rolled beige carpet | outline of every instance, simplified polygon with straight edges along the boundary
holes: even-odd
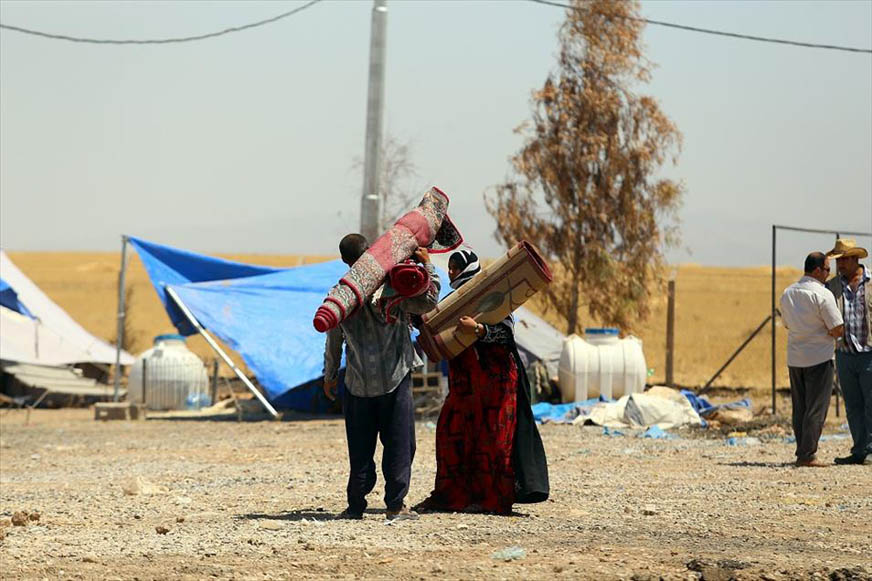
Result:
[[[552,281],[552,275],[548,266],[536,247],[527,241],[521,241],[498,260],[481,270],[478,274],[438,304],[436,308],[423,316],[418,342],[431,361],[439,361],[452,358],[460,353],[475,341],[475,336],[456,333],[456,327],[461,316],[470,316],[480,323],[497,324]]]

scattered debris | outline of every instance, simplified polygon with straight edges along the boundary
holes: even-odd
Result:
[[[860,566],[849,568],[840,568],[829,572],[827,579],[830,581],[867,581],[872,578],[872,569]]]
[[[689,561],[686,565],[688,570],[700,573],[703,580],[710,581],[731,581],[736,579],[735,571],[749,567],[748,563],[732,559],[721,560],[714,563],[702,559],[694,558]]]
[[[258,522],[258,528],[266,530],[281,530],[283,527],[281,522],[273,520],[262,520]]]
[[[678,439],[678,436],[663,429],[656,425],[650,427],[645,431],[637,436],[641,438],[652,439],[662,439],[667,440]]]
[[[138,476],[130,478],[121,484],[124,494],[133,496],[134,495],[148,495],[165,494],[169,490],[165,487],[156,485]]]
[[[733,559],[725,559],[717,562],[717,565],[722,568],[739,570],[747,568],[751,565],[742,561],[737,560]]]
[[[726,445],[731,446],[755,446],[761,444],[761,440],[755,437],[729,437],[726,441]]]
[[[731,409],[719,409],[709,414],[705,415],[706,419],[712,421],[716,421],[723,425],[729,425],[733,426],[743,424],[750,421],[754,418],[754,414],[751,409],[744,407],[738,407]]]
[[[524,549],[518,546],[511,546],[495,552],[490,556],[495,560],[509,561],[522,559],[527,555]]]
[[[787,431],[781,426],[777,424],[773,424],[756,432],[757,437],[767,437],[773,439],[777,439],[785,437],[787,435]]]

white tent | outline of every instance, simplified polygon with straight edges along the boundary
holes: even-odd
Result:
[[[540,359],[544,362],[550,377],[557,377],[559,362],[565,336],[552,326],[525,307],[522,306],[515,310],[513,314],[515,321],[514,330],[515,340],[519,348],[531,355],[536,359]]]
[[[79,363],[115,364],[116,348],[88,332],[45,294],[0,250],[0,277],[18,294],[18,299],[34,317],[31,318],[0,306],[0,360],[50,366]],[[121,365],[131,365],[135,358],[125,351],[121,352]]]

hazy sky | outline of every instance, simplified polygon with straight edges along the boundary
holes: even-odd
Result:
[[[363,154],[371,1],[324,2],[275,24],[195,43],[148,46],[85,45],[0,31],[0,245],[9,250],[116,250],[122,232],[202,252],[333,253],[340,235],[357,229],[362,178],[351,163]],[[684,180],[688,191],[681,214],[683,246],[669,253],[671,261],[723,265],[764,265],[770,260],[770,224],[872,231],[872,55],[764,44],[649,26],[644,33],[649,57],[659,65],[646,92],[654,96],[684,134],[684,153],[667,174]],[[490,257],[500,253],[481,194],[507,176],[509,158],[522,143],[512,129],[529,117],[529,96],[554,66],[561,9],[519,1],[389,1],[385,129],[411,145],[419,175],[412,187],[422,191],[434,183],[453,196],[450,211],[471,245]],[[0,22],[61,34],[106,38],[155,38],[201,34],[270,17],[303,2],[0,2]],[[643,2],[644,16],[689,25],[812,42],[872,48],[872,2],[660,2]],[[829,248],[830,236],[785,234],[778,262],[799,266],[807,250]]]

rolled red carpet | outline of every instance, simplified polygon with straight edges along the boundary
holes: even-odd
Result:
[[[391,269],[409,258],[418,247],[427,247],[434,253],[451,251],[462,243],[462,238],[447,214],[449,199],[447,195],[434,186],[423,197],[419,205],[403,216],[385,233],[379,237],[331,291],[317,311],[313,324],[318,332],[325,332],[337,325],[380,286]],[[415,288],[415,282],[411,281],[408,288]],[[401,277],[416,276],[404,272]]]
[[[398,295],[405,297],[412,297],[417,296],[425,292],[429,286],[430,282],[430,276],[426,269],[419,264],[404,262],[393,267],[390,271],[389,279],[391,285]]]

